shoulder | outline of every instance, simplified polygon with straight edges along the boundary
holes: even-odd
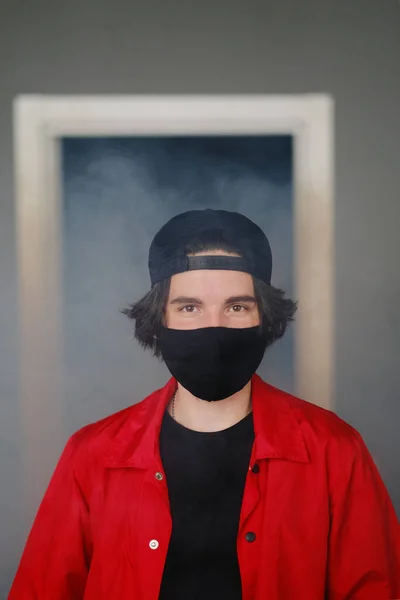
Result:
[[[274,405],[284,407],[296,421],[300,429],[308,449],[312,451],[326,450],[329,455],[340,454],[349,456],[364,453],[366,449],[360,434],[354,427],[345,421],[332,411],[283,391],[263,382],[268,396],[274,398]]]
[[[359,438],[359,434],[357,430],[331,410],[322,407],[310,402],[283,392],[285,399],[294,415],[306,434],[313,435],[322,439],[333,440],[333,439],[354,441]]]
[[[68,457],[76,467],[102,465],[106,463],[108,458],[115,450],[136,437],[146,425],[153,406],[158,402],[160,394],[159,390],[139,402],[95,422],[86,425],[79,429],[69,438],[63,455]]]
[[[359,494],[373,496],[382,508],[390,505],[390,499],[373,457],[369,451],[360,433],[352,426],[331,411],[277,389],[263,382],[265,403],[268,407],[269,399],[274,410],[284,415],[286,424],[282,431],[291,431],[297,441],[300,433],[307,451],[309,465],[316,480],[325,482],[331,498],[344,497],[351,490],[357,489]]]

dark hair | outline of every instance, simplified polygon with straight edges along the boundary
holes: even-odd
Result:
[[[170,286],[170,278],[155,284],[147,294],[137,302],[120,311],[134,321],[134,335],[143,348],[152,350],[154,355],[160,357],[160,350],[157,339],[157,334],[164,323],[166,308]],[[283,336],[297,309],[297,303],[286,297],[284,292],[253,277],[254,290],[261,318],[260,326],[267,335],[267,347]],[[237,250],[219,238],[216,245],[215,240],[195,239],[186,249],[186,254],[196,254],[206,251],[221,250],[237,254]]]

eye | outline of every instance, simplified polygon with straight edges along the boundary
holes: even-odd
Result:
[[[194,305],[188,305],[181,307],[178,312],[191,313],[195,312],[197,307]]]
[[[248,309],[246,306],[242,305],[232,305],[230,308],[233,312],[238,313],[247,311]]]

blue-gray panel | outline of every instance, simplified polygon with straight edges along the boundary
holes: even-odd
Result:
[[[148,290],[147,255],[151,238],[167,219],[180,212],[194,208],[217,207],[243,212],[262,227],[270,239],[274,257],[273,283],[293,295],[292,158],[292,139],[288,136],[225,136],[221,137],[137,138],[68,138],[63,140],[64,238],[64,293],[65,371],[68,426],[71,430],[140,399],[166,379],[168,372],[149,354],[145,354],[132,339],[130,325],[118,310],[138,298]],[[260,374],[278,387],[293,391],[293,329],[290,329],[283,340],[268,351],[259,370]]]

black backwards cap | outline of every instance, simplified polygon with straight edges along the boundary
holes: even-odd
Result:
[[[168,221],[156,234],[151,244],[149,254],[149,266],[151,285],[168,278],[175,274],[192,270],[205,269],[233,270],[246,272],[269,285],[271,284],[272,262],[272,255],[270,245],[267,238],[259,226],[243,215],[236,212],[221,210],[206,209],[204,210],[193,210],[179,214]],[[202,243],[208,243],[218,248],[218,242],[235,250],[241,256],[214,256],[210,255],[196,256],[187,256],[187,246],[197,242]]]

